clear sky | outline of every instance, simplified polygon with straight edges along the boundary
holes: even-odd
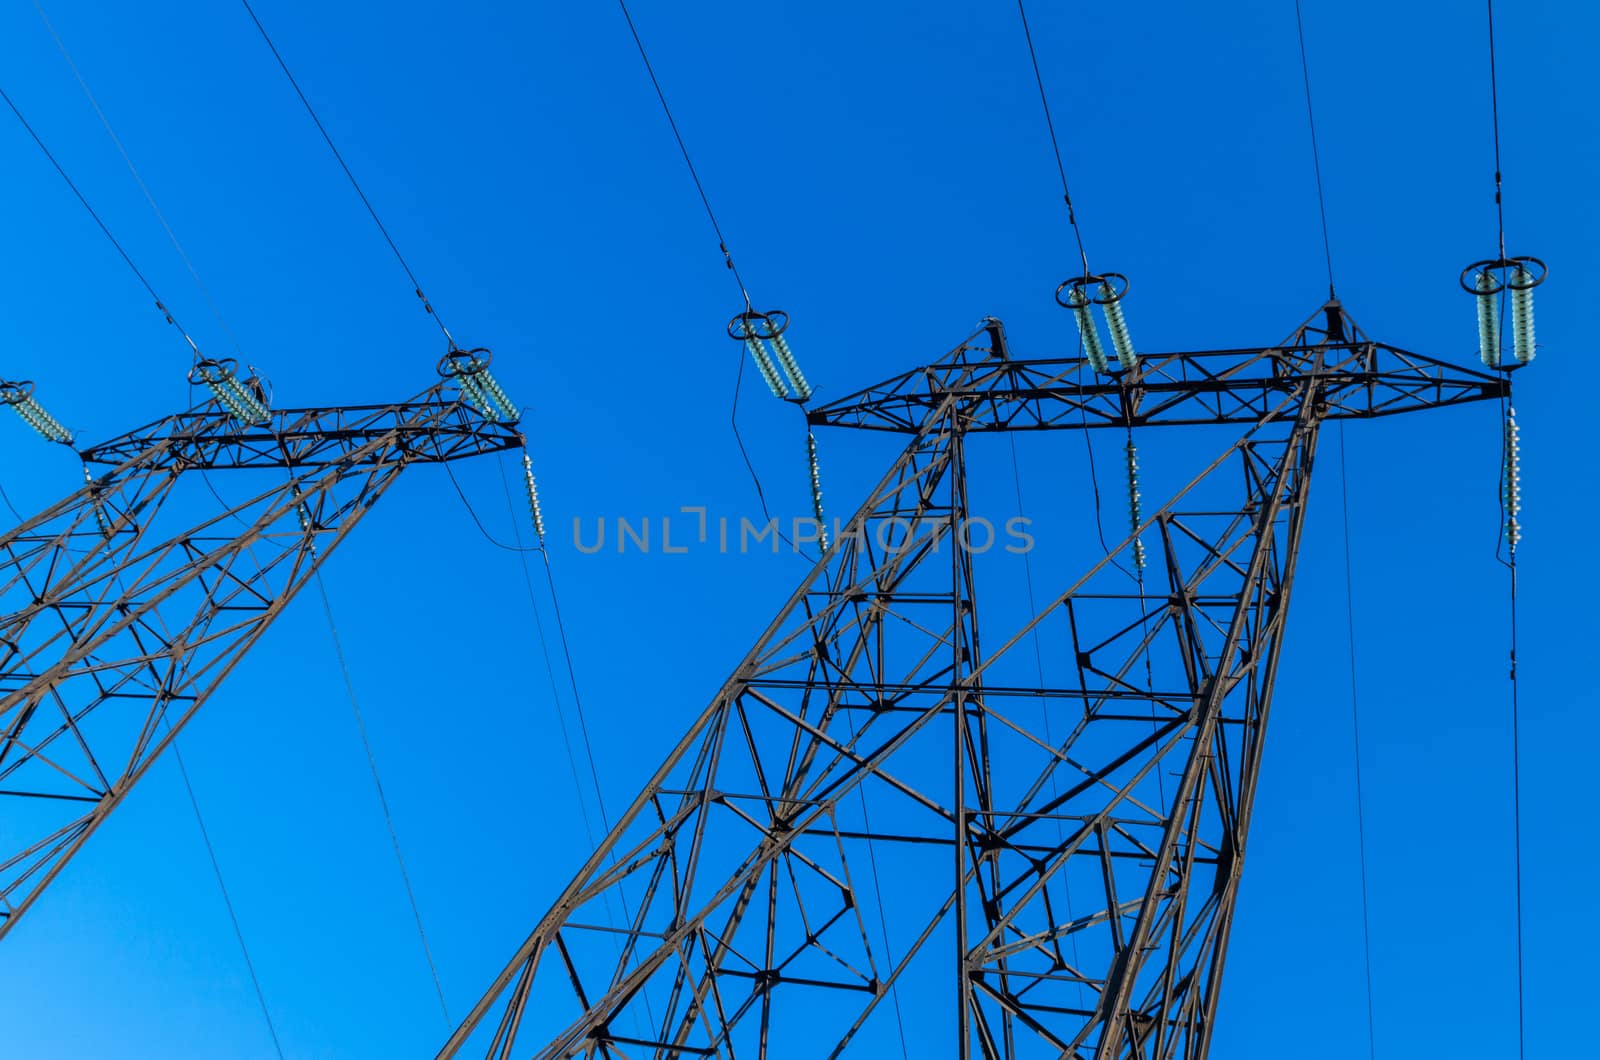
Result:
[[[686,504],[751,515],[754,491],[727,424],[740,351],[721,331],[739,302],[620,15],[613,4],[260,3],[261,15],[458,339],[495,349],[501,381],[525,405],[567,627],[608,807],[622,806],[715,690],[807,568],[795,555],[580,555],[570,521],[666,515]],[[1018,354],[1064,355],[1077,339],[1050,292],[1077,266],[1014,5],[993,3],[635,3],[633,10],[757,304],[789,311],[793,344],[824,401],[939,356],[989,314],[1005,319]],[[0,79],[203,347],[261,367],[283,406],[400,400],[431,383],[440,338],[239,6],[190,0],[134,5],[58,1],[45,6],[215,298],[228,330],[211,315],[29,4],[0,11]],[[1350,426],[1347,436],[1378,1055],[1513,1056],[1516,1024],[1505,574],[1494,558],[1499,421],[1488,405]],[[452,1015],[462,1015],[585,855],[586,843],[517,558],[486,543],[439,469],[411,469],[327,566],[327,584]],[[1040,3],[1030,12],[1092,258],[1135,279],[1127,313],[1147,350],[1215,348],[1276,342],[1319,305],[1326,289],[1291,0],[1073,5]],[[1576,1056],[1597,1013],[1586,975],[1600,936],[1586,912],[1600,860],[1591,803],[1595,572],[1583,545],[1596,507],[1589,411],[1561,409],[1590,363],[1581,335],[1599,278],[1597,13],[1588,4],[1505,3],[1498,24],[1508,249],[1552,262],[1539,298],[1540,356],[1516,381],[1525,457],[1522,587],[1523,830],[1529,1056]],[[183,751],[286,1053],[298,1057],[429,1056],[446,1035],[320,608],[299,599],[182,738]],[[1469,365],[1476,360],[1473,308],[1455,275],[1496,248],[1483,10],[1475,4],[1305,0],[1308,40],[1338,293],[1373,338]],[[1319,467],[1213,1055],[1234,1058],[1362,1056],[1366,1033],[1337,462]],[[9,1056],[270,1057],[272,1048],[175,767],[160,763],[0,949],[0,1012]],[[34,378],[46,407],[91,442],[174,411],[186,397],[187,350],[9,115],[1,115],[0,376]],[[775,511],[805,512],[805,472],[791,416],[746,372],[740,421]],[[0,419],[0,486],[31,513],[79,484],[75,460]],[[1023,455],[1030,496],[1086,520],[1082,443]],[[888,450],[847,434],[820,437],[829,501],[852,509]],[[497,536],[512,527],[493,460],[459,469],[463,488]],[[925,1056],[945,1055],[934,1012]]]

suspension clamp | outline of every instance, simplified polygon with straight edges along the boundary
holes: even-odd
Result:
[[[1089,274],[1064,281],[1058,286],[1055,296],[1058,305],[1070,309],[1089,304],[1107,305],[1119,302],[1126,296],[1130,283],[1125,275],[1113,271],[1103,274]],[[1102,286],[1102,293],[1097,296],[1089,293],[1087,289],[1097,285]]]

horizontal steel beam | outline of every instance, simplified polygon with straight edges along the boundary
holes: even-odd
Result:
[[[945,358],[810,411],[810,424],[912,434],[947,397],[957,397],[971,416],[965,429],[980,432],[1257,423],[1270,410],[1281,409],[1283,400],[1315,380],[1324,419],[1361,419],[1500,398],[1510,393],[1505,374],[1477,371],[1366,339],[1351,324],[1336,302],[1326,305],[1285,343],[1271,347],[1147,354],[1131,369],[1097,375],[1083,358],[1013,359],[1000,321],[992,320]]]
[[[363,463],[392,462],[398,456],[406,462],[437,463],[522,447],[523,439],[515,423],[491,422],[440,384],[409,401],[382,405],[276,410],[264,425],[244,425],[211,405],[169,416],[80,453],[85,462],[117,468],[154,459],[176,470],[250,468],[314,468],[339,463],[355,466]],[[371,448],[367,443],[381,439],[387,443],[383,450]]]

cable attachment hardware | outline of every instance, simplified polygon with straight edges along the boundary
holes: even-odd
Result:
[[[534,530],[541,547],[545,542],[545,527],[535,477],[532,468],[530,456],[525,449],[522,455],[522,465],[524,473],[524,483]]]
[[[302,534],[312,538],[317,527],[317,523],[308,505],[305,495],[296,487],[293,491],[293,496],[295,500],[295,511],[299,527]]]
[[[73,440],[72,434],[44,410],[34,397],[35,385],[30,381],[6,382],[0,380],[0,403],[12,407],[22,420],[48,441],[70,446]]]
[[[1065,281],[1056,289],[1056,300],[1059,305],[1073,311],[1082,340],[1086,357],[1096,372],[1105,373],[1110,371],[1109,362],[1092,314],[1092,305],[1101,305],[1113,349],[1120,368],[1125,371],[1135,369],[1139,362],[1120,303],[1126,295],[1129,287],[1129,280],[1120,273],[1090,274]]]
[[[1509,550],[1513,557],[1521,538],[1520,443],[1520,432],[1514,408],[1507,406],[1504,431],[1504,451],[1502,481],[1502,502],[1506,519],[1505,532]]]
[[[780,399],[804,403],[811,399],[813,392],[784,336],[790,320],[785,312],[776,310],[764,313],[748,309],[732,318],[727,328],[728,335],[746,346],[755,362],[759,372],[773,394]]]
[[[1138,533],[1143,522],[1142,513],[1142,498],[1140,489],[1138,452],[1130,433],[1125,449],[1125,462],[1128,487],[1130,526],[1133,537],[1132,551],[1135,567],[1142,572],[1147,566],[1145,547]]]
[[[520,417],[517,408],[489,370],[493,355],[486,347],[468,350],[452,347],[441,359],[437,367],[440,376],[455,383],[459,390],[461,400],[490,422],[516,423]]]
[[[1509,371],[1532,362],[1536,354],[1533,289],[1545,281],[1549,270],[1542,260],[1529,256],[1489,259],[1471,264],[1462,271],[1459,282],[1463,289],[1476,297],[1481,360],[1488,367]],[[1503,362],[1501,320],[1496,296],[1508,290],[1510,294],[1512,321],[1513,363]]]
[[[811,499],[814,518],[818,527],[818,539],[823,552],[829,551],[830,546],[826,526],[820,481],[820,473],[816,442],[813,432],[807,430],[807,450]]]
[[[86,463],[83,468],[84,477],[92,508],[98,528],[102,536],[109,539],[113,536],[113,529],[110,521],[107,516],[101,497],[103,490],[102,486],[95,480]]]
[[[270,421],[271,414],[266,404],[265,390],[260,378],[253,374],[242,382],[237,375],[237,362],[230,358],[220,360],[205,358],[197,361],[187,377],[191,385],[205,385],[235,420],[247,425],[260,425]]]

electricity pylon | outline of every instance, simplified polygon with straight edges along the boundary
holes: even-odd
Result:
[[[107,469],[72,495],[0,537],[0,938],[7,934],[123,799],[330,554],[408,465],[450,461],[522,446],[518,430],[466,377],[482,369],[459,369],[411,401],[391,405],[278,411],[247,424],[217,401],[162,420],[81,453],[86,465]],[[211,471],[249,482],[251,499],[231,506],[209,490]],[[215,513],[191,524],[192,504],[168,504],[177,493],[199,491],[202,504]]]
[[[1395,414],[1501,397],[1506,381],[1368,340],[1331,301],[1279,346],[1147,356],[1134,368],[1098,379],[1076,359],[1014,360],[996,320],[940,361],[813,411],[812,424],[904,433],[907,447],[592,856],[540,920],[439,1054],[483,1050],[488,1057],[826,1057],[851,1050],[887,1056],[895,1022],[938,1025],[952,1057],[1204,1057],[1211,1038],[1318,436],[1324,421]],[[977,433],[1227,424],[1243,432],[1183,490],[1017,631],[984,627],[971,548],[960,547],[968,510],[965,445]],[[1142,592],[1120,570],[1141,537],[1150,557]],[[859,1034],[875,1018],[876,1045]]]

